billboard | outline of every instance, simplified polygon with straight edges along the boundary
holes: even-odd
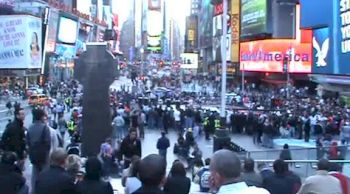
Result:
[[[78,21],[71,18],[65,16],[61,16],[59,20],[59,25],[58,30],[57,41],[61,43],[69,44],[74,45],[76,42],[78,34]]]
[[[41,68],[42,62],[42,47],[41,49],[42,41],[42,32],[41,19],[36,17],[25,15],[10,15],[6,16],[0,16],[0,69],[18,69],[37,68]]]
[[[247,71],[272,72],[283,72],[283,66],[284,60],[288,60],[288,68],[290,73],[311,73],[312,59],[312,47],[311,43],[299,43],[294,40],[285,40],[272,39],[274,40],[269,40],[253,41],[240,44],[240,69]]]
[[[198,67],[198,54],[192,53],[182,53],[180,56],[181,60],[180,67],[184,69],[197,69]]]
[[[135,9],[134,14],[135,20],[135,47],[137,48],[141,47],[142,43],[142,20],[143,4],[141,0],[135,0]]]
[[[244,36],[256,35],[257,34],[266,33],[267,29],[267,1],[265,0],[241,0],[241,35]]]
[[[234,62],[239,62],[239,50],[240,26],[240,0],[231,0],[231,54],[231,61]]]
[[[313,71],[311,72],[318,73],[325,73],[333,71],[330,69],[331,67],[329,59],[330,59],[330,42],[329,29],[330,28],[326,27],[325,28],[321,28],[313,30]]]
[[[50,9],[48,24],[48,28],[47,39],[45,50],[46,48],[46,52],[53,52],[55,51],[55,47],[57,35],[57,29],[58,25],[59,15],[58,11],[54,10],[55,9]]]
[[[200,48],[204,48],[209,47],[212,43],[212,22],[213,10],[213,6],[210,2],[210,0],[202,0],[201,8],[200,10],[200,14],[198,14],[199,19],[198,30],[199,40],[199,44]]]

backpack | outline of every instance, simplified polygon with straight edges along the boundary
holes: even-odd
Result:
[[[199,183],[200,187],[205,188],[210,188],[210,178],[211,174],[209,170],[209,169],[206,168],[202,170],[205,172],[202,173],[200,177],[200,181]]]
[[[29,156],[30,160],[33,165],[37,165],[39,166],[44,164],[47,162],[47,158],[48,154],[49,154],[51,141],[45,142],[45,134],[50,133],[50,132],[46,125],[45,125],[41,133],[40,137],[38,141],[33,143],[29,150]]]

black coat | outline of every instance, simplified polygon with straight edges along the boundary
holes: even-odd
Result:
[[[50,166],[50,168],[46,170],[39,174],[38,178],[35,184],[35,188],[36,194],[77,194],[76,187],[74,183],[74,178],[69,175],[63,168],[56,166]]]
[[[164,194],[164,192],[160,189],[157,187],[151,186],[147,186],[143,185],[143,186],[131,194]]]
[[[135,141],[130,140],[130,137],[128,136],[124,138],[121,144],[120,150],[122,155],[123,155],[128,158],[130,158],[135,155],[142,157],[141,156],[141,143],[139,139],[133,140]]]
[[[169,148],[170,146],[170,142],[168,138],[164,136],[164,137],[159,138],[157,142],[157,149],[160,150],[165,150]]]
[[[188,194],[190,190],[191,185],[191,181],[188,177],[174,176],[170,176],[172,177],[168,177],[165,185],[164,186],[164,193],[167,194]]]
[[[284,175],[278,175],[274,174],[274,175],[264,179],[263,183],[263,187],[269,191],[270,193],[271,194],[295,194],[298,190],[300,187],[300,178],[298,181],[297,178],[294,176],[296,175],[288,174],[287,173]]]
[[[26,147],[25,138],[25,130],[26,130],[23,126],[23,122],[17,119],[15,119],[15,120],[7,125],[5,130],[2,136],[2,141],[1,139],[2,148],[6,151],[8,151],[15,152],[20,160],[24,158],[24,152]]]
[[[113,194],[113,189],[110,183],[109,182],[105,182],[101,180],[84,180],[78,184],[77,189],[79,194]]]
[[[17,171],[15,166],[0,164],[0,193],[5,194],[17,194],[25,184],[25,179],[21,174],[20,169],[19,172]]]

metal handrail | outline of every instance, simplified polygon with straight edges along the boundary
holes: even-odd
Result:
[[[287,163],[318,163],[318,160],[283,160]],[[267,159],[265,160],[254,160],[256,164],[257,163],[272,163],[276,160]],[[329,162],[334,163],[350,163],[350,160],[329,160]]]
[[[283,148],[279,149],[272,149],[262,150],[258,150],[248,151],[248,153],[256,153],[271,152],[279,152],[283,150]],[[289,148],[290,151],[306,150],[313,150],[318,148],[316,147],[312,148],[308,148],[304,147],[302,148]],[[338,145],[338,147],[345,147],[349,148],[350,146],[350,145]],[[322,146],[324,147],[320,147],[323,148],[331,148],[331,146]]]

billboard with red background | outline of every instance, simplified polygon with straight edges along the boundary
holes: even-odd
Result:
[[[283,39],[274,39],[272,40],[267,40],[253,41],[240,44],[240,69],[247,71],[274,72],[283,72],[283,65],[284,61],[287,61],[288,67],[290,73],[311,73],[312,59],[312,43],[301,43],[295,40]]]

